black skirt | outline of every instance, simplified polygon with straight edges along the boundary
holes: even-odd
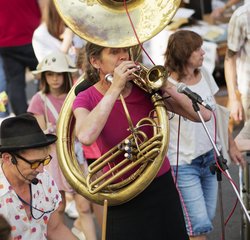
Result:
[[[182,210],[178,194],[172,178],[171,171],[155,179],[143,192],[133,199],[126,203],[116,206],[109,207],[108,210],[106,237],[107,240],[188,240],[189,238],[187,234]]]

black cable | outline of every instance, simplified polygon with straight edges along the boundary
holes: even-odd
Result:
[[[31,198],[31,202],[29,203],[27,202],[23,199],[17,194],[18,197],[21,202],[30,207],[30,210],[32,218],[37,220],[40,219],[46,214],[53,212],[56,209],[52,208],[54,209],[48,211],[44,211],[33,206],[32,205],[32,193],[31,184],[29,184],[30,194]],[[36,218],[33,214],[32,208],[33,209],[34,209],[42,213],[42,215],[40,217]]]

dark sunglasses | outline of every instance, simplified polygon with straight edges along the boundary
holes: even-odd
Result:
[[[28,160],[16,153],[13,153],[13,155],[24,161],[30,165],[31,167],[31,169],[36,169],[41,165],[39,164],[43,164],[43,166],[45,166],[49,164],[52,159],[52,156],[50,155],[48,155],[45,159],[41,160],[36,160],[32,162]]]

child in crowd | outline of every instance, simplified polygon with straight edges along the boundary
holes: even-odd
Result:
[[[85,158],[87,161],[88,166],[101,156],[101,154],[96,142],[89,146],[83,145],[82,146]],[[77,68],[79,69],[80,74],[82,74],[79,79],[85,77],[85,74],[87,63],[86,55],[85,50],[85,46],[79,50],[79,52],[76,64],[77,64]],[[96,218],[98,224],[102,229],[103,213],[103,206],[95,203],[93,203],[88,207],[92,208]],[[76,87],[75,91],[75,95],[78,95],[80,92],[85,90],[93,84],[85,79]]]
[[[56,123],[62,106],[67,95],[72,85],[72,78],[71,73],[78,71],[69,57],[65,54],[59,51],[56,51],[46,56],[38,65],[36,71],[33,71],[34,74],[41,74],[40,78],[41,80],[41,91],[37,92],[32,98],[27,111],[34,114],[38,121],[41,128],[48,133],[56,133]],[[96,234],[94,222],[90,210],[86,211],[86,205],[89,204],[87,200],[78,194],[74,194],[79,216],[74,223],[72,231],[79,239],[96,240]],[[63,201],[59,209],[63,222],[63,218],[65,209],[65,192],[73,192],[73,189],[69,186],[60,169],[56,152],[56,147],[54,144],[51,154],[54,157],[47,169],[55,180],[62,196]]]

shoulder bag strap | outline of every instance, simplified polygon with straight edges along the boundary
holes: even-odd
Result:
[[[45,108],[45,116],[46,122],[49,122],[48,119],[47,107],[50,110],[56,121],[58,119],[59,115],[57,111],[52,103],[49,98],[47,98],[45,94],[44,94],[40,91],[39,93],[41,97],[41,98],[44,102]]]

